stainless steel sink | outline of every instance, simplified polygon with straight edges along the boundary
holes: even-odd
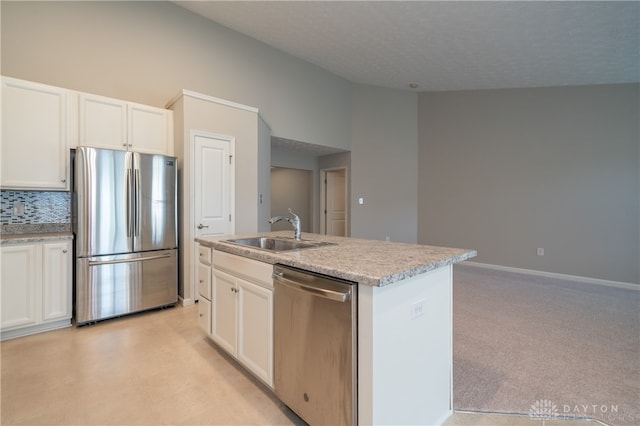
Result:
[[[259,249],[274,252],[281,252],[306,249],[332,245],[335,245],[335,243],[305,240],[298,240],[283,238],[261,237],[253,237],[249,238],[245,238],[225,240],[221,241],[224,242]]]

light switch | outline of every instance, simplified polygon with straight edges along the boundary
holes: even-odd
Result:
[[[365,198],[362,197],[358,198],[358,203],[359,205],[363,205],[364,203],[364,199]]]

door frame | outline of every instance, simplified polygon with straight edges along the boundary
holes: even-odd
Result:
[[[326,181],[328,172],[343,170],[345,174],[345,186],[344,190],[345,196],[345,236],[350,236],[350,210],[349,198],[350,200],[349,191],[349,171],[347,167],[333,167],[320,170],[320,201],[319,205],[320,223],[320,234],[326,234],[326,204],[327,186]]]

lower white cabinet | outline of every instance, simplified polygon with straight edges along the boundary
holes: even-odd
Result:
[[[1,250],[1,307],[2,311],[0,323],[1,340],[69,326],[71,322],[72,310],[72,241],[67,239],[33,243],[3,244]]]
[[[196,270],[196,278],[198,294],[198,320],[200,328],[209,336],[211,335],[212,314],[211,291],[211,249],[207,247],[203,246],[196,242],[195,244],[195,251],[199,253],[198,262],[198,266]]]
[[[220,346],[233,355],[237,356],[238,315],[238,303],[236,278],[226,273],[214,269],[213,274],[213,297],[214,308],[212,318],[212,337]]]
[[[211,338],[221,347],[234,357],[258,378],[273,388],[273,298],[272,265],[214,250],[213,255],[211,316],[212,320]]]
[[[198,301],[198,323],[201,329],[207,333],[207,335],[211,335],[211,301],[201,297]]]

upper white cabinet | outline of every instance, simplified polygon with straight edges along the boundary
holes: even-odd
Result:
[[[143,152],[161,154],[167,154],[171,155],[173,152],[173,146],[172,111],[139,104],[128,103],[128,137],[129,149]]]
[[[2,188],[19,189],[68,190],[68,169],[69,157],[67,143],[67,101],[68,93],[65,89],[6,77],[2,77],[2,162],[0,183]]]
[[[83,145],[113,149],[128,150],[157,154],[172,155],[173,149],[172,111],[95,95],[80,94],[78,102],[79,114],[79,145]]]
[[[118,149],[128,149],[127,128],[127,103],[123,101],[93,95],[81,94],[78,101],[79,109],[79,145],[83,145],[103,148]]]
[[[86,145],[113,149],[130,150],[156,154],[173,155],[173,111],[116,99],[78,92],[62,88],[2,76],[2,124],[0,185],[3,189],[34,190],[69,190],[70,157],[69,150],[79,145]]]

